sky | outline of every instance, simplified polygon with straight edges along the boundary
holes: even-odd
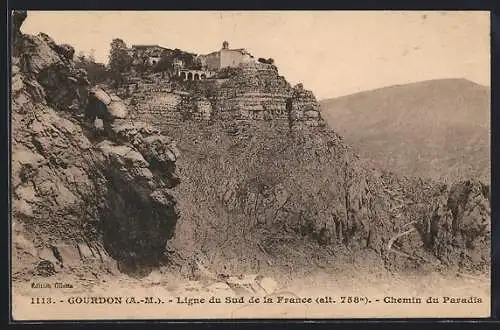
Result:
[[[312,90],[319,100],[392,85],[432,79],[451,78],[464,78],[486,86],[490,86],[490,21],[488,12],[464,12],[328,11],[254,11],[248,12],[214,11],[28,11],[28,17],[20,29],[25,33],[31,34],[46,33],[58,43],[68,43],[75,47],[77,53],[81,51],[88,53],[93,49],[97,60],[106,64],[111,40],[119,37],[129,44],[157,44],[169,48],[178,48],[199,54],[206,54],[220,49],[224,40],[228,41],[231,48],[246,48],[256,57],[274,58],[280,74],[293,84],[302,82],[305,88]]]

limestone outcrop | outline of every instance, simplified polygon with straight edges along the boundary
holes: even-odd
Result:
[[[307,126],[325,126],[324,122],[321,117],[319,104],[311,91],[305,90],[301,84],[291,87],[284,77],[279,75],[275,66],[261,63],[254,63],[229,70],[224,77],[195,82],[170,82],[160,79],[151,79],[147,82],[136,82],[131,89],[131,98],[137,117],[145,117],[149,120],[159,125],[178,125],[186,121],[226,121],[245,120],[286,121],[291,127],[296,128]]]

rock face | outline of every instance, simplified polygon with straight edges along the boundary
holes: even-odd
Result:
[[[483,258],[483,251],[487,251],[491,249],[490,244],[491,229],[490,194],[489,187],[480,182],[471,180],[452,185],[448,193],[448,199],[438,204],[432,216],[426,225],[427,242],[433,250],[435,254],[440,256],[446,262],[452,262],[453,260],[462,259],[463,266],[467,268],[474,267],[488,267]],[[464,251],[467,251],[464,258]]]
[[[488,188],[475,180],[467,184],[474,193],[458,198],[460,206],[454,206],[462,186],[449,186],[430,181],[399,178],[389,173],[365,168],[364,164],[336,134],[326,127],[308,127],[290,132],[287,122],[258,121],[249,123],[217,122],[208,125],[201,122],[187,123],[177,129],[169,126],[168,130],[176,140],[183,156],[178,161],[182,189],[178,193],[180,217],[172,244],[179,250],[196,252],[203,251],[212,256],[213,268],[226,267],[229,274],[257,272],[261,270],[273,271],[281,267],[289,272],[303,271],[334,260],[341,262],[340,252],[331,255],[331,251],[347,249],[349,254],[375,254],[376,263],[403,270],[423,266],[444,265],[472,269],[487,269],[490,258],[490,224]],[[467,211],[453,212],[454,208]],[[467,246],[468,239],[475,242]]]
[[[99,88],[94,88],[90,90],[89,101],[89,105],[87,106],[87,110],[85,114],[87,119],[91,119],[98,118],[109,124],[113,122],[117,119],[126,119],[128,116],[128,108],[119,97],[114,94],[108,94],[103,90]]]
[[[227,77],[196,82],[167,82],[161,79],[150,79],[148,83],[138,82],[130,88],[137,117],[145,117],[159,125],[178,125],[188,121],[211,121],[263,120],[286,121],[291,127],[314,126],[324,126],[319,105],[313,93],[303,88],[301,84],[292,88],[284,78],[278,74],[276,66],[260,63],[254,63],[227,71]]]
[[[11,17],[12,25],[12,36],[13,52],[16,50],[18,43],[19,38],[22,34],[20,30],[20,28],[27,16],[27,12],[23,10],[14,10]],[[18,54],[14,54],[15,57]]]
[[[225,120],[280,120],[287,121],[291,127],[302,124],[310,126],[318,126],[323,124],[320,113],[320,108],[312,92],[303,89],[302,84],[292,88],[284,78],[279,76],[275,66],[259,63],[235,69],[232,76],[215,87],[216,91],[211,98],[213,105],[214,118]]]
[[[146,124],[127,120],[128,107],[116,96],[96,89],[90,93],[85,71],[75,69],[72,60],[74,51],[72,46],[55,44],[47,35],[32,36],[19,34],[12,63],[12,188],[14,270],[20,277],[35,273],[39,262],[45,260],[55,265],[56,271],[68,271],[88,267],[94,262],[97,267],[111,267],[115,259],[122,271],[131,272],[157,265],[164,252],[166,241],[172,237],[177,218],[176,203],[170,191],[180,182],[175,174],[178,152],[172,140]],[[103,128],[99,131],[93,124],[97,117],[103,121]],[[22,20],[15,18],[14,23]]]

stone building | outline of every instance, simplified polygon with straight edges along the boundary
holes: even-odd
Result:
[[[173,53],[173,50],[156,45],[132,45],[131,49],[130,49],[129,53],[131,53],[134,59],[142,59],[147,58],[148,64],[151,65],[156,65],[163,56]]]
[[[243,64],[250,63],[255,61],[254,57],[247,51],[243,48],[237,49],[230,49],[228,41],[224,41],[221,50],[204,55],[200,55],[198,58],[204,68],[208,70],[215,71],[228,67],[237,67]]]
[[[185,64],[182,60],[178,58],[174,58],[172,62],[172,65],[175,71],[179,71],[184,68]]]

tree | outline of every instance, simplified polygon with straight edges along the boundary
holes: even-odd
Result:
[[[193,69],[196,67],[195,58],[196,58],[196,54],[188,53],[176,48],[171,55],[173,60],[175,58],[182,60],[186,68]]]
[[[156,72],[167,71],[172,71],[173,69],[172,61],[172,57],[167,55],[164,55],[158,62],[154,68],[155,73]]]
[[[266,64],[274,65],[275,62],[273,58],[267,58],[269,59],[262,58],[258,58],[258,62]]]
[[[116,38],[112,40],[109,58],[109,64],[110,70],[115,80],[119,84],[123,84],[123,78],[122,74],[130,71],[132,64],[133,58],[128,53],[126,43],[122,39]]]
[[[107,80],[112,78],[109,71],[107,70],[105,65],[101,63],[97,63],[86,58],[82,61],[75,61],[75,67],[80,69],[84,69],[87,73],[88,81],[93,85],[106,82]]]
[[[181,60],[185,68],[190,69],[198,70],[202,69],[202,65],[201,60],[197,59],[196,54],[185,52],[179,49],[176,49],[171,52],[164,52],[161,58],[158,62],[154,67],[154,71],[158,72],[163,71],[172,71],[174,68],[173,64],[175,60]]]

